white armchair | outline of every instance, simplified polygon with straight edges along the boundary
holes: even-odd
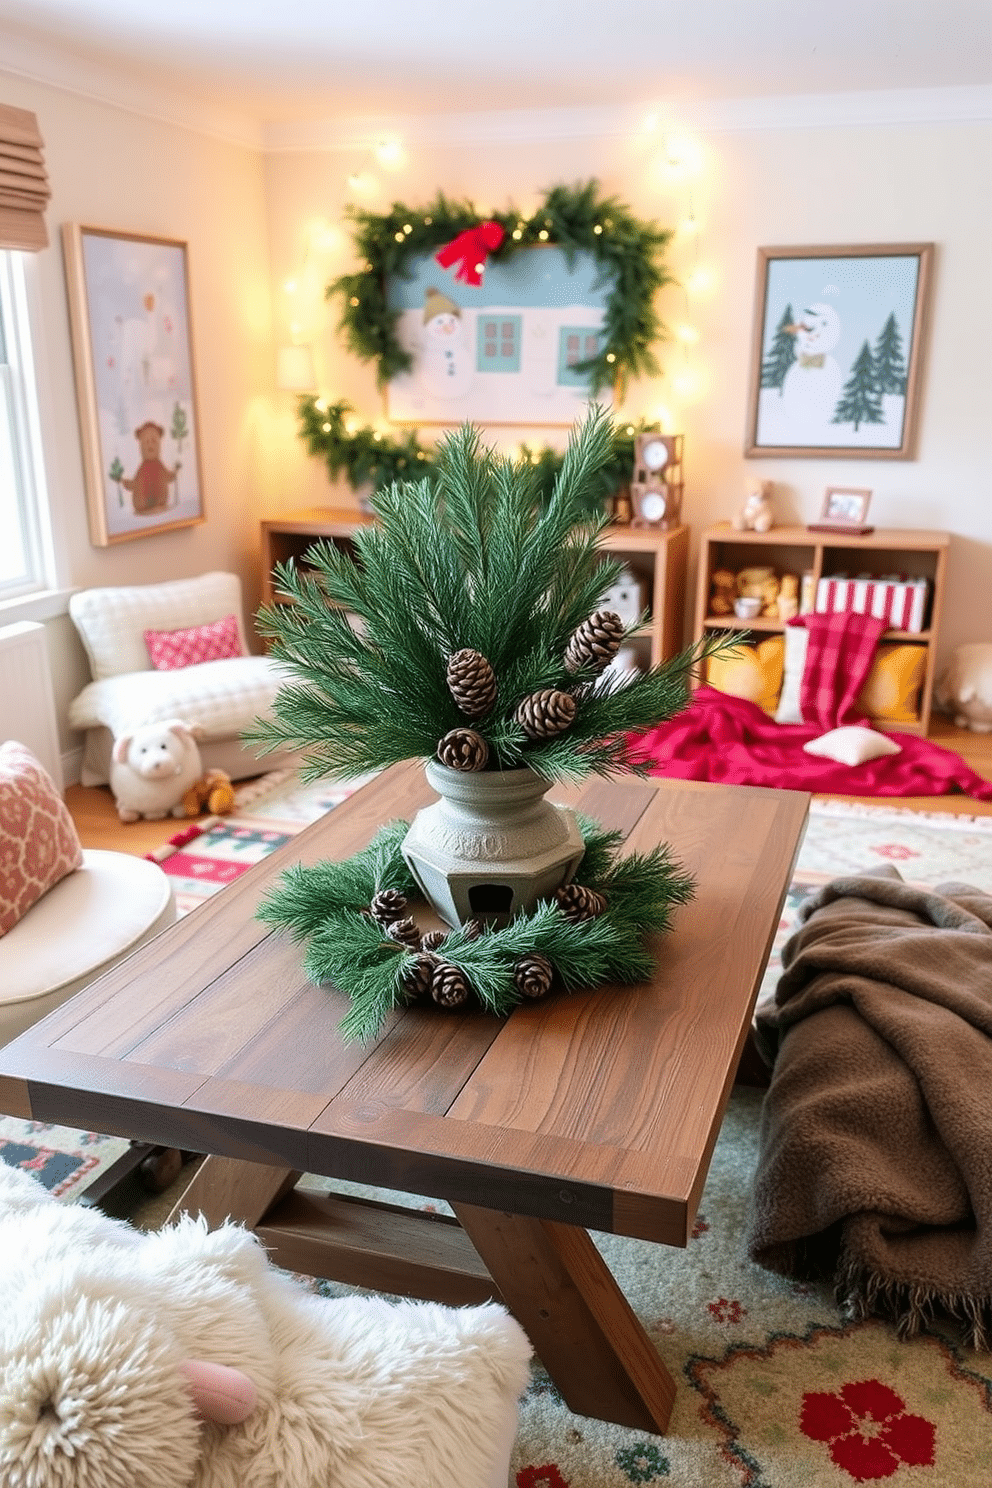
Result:
[[[89,787],[109,782],[113,738],[137,726],[177,717],[198,728],[198,741],[204,770],[221,769],[235,780],[294,763],[297,756],[281,751],[260,757],[240,740],[242,732],[268,711],[285,677],[271,657],[248,655],[240,580],[235,574],[214,571],[188,579],[153,585],[89,589],[70,597],[70,615],[85,647],[94,680],[70,703],[69,726],[86,734],[80,783]],[[155,669],[144,632],[175,632],[210,625],[234,615],[240,654],[164,670]]]

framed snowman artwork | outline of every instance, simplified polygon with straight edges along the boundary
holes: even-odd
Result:
[[[748,420],[745,455],[911,459],[914,454],[935,245],[914,243],[828,247],[759,248]]]
[[[443,271],[432,253],[412,257],[403,274],[390,276],[387,291],[388,308],[397,313],[396,332],[401,345],[410,357],[410,369],[389,379],[386,390],[389,419],[400,423],[452,425],[466,420],[482,424],[570,426],[591,400],[587,363],[600,353],[609,284],[592,255],[550,245],[523,249],[506,262],[490,261],[478,284],[468,284]],[[594,400],[607,407],[613,401],[607,388]]]

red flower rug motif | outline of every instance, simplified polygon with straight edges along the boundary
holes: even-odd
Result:
[[[893,1390],[876,1379],[845,1383],[838,1392],[808,1392],[804,1395],[799,1427],[808,1438],[828,1444],[831,1460],[859,1483],[893,1476],[902,1465],[932,1467],[935,1460],[936,1428],[932,1420],[907,1412],[905,1401]]]
[[[901,1344],[889,1326],[875,1320],[843,1328],[813,1327],[806,1336],[776,1336],[764,1345],[735,1344],[720,1358],[697,1358],[686,1363],[686,1375],[703,1397],[702,1418],[722,1438],[721,1455],[736,1469],[743,1488],[848,1488],[858,1484],[886,1482],[892,1488],[920,1485],[948,1488],[992,1482],[992,1402],[988,1379],[963,1362],[962,1353],[934,1335]],[[988,1356],[974,1357],[979,1369]]]

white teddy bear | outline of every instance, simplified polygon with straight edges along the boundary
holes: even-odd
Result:
[[[261,1245],[244,1229],[231,1223],[209,1233],[205,1221],[185,1217],[173,1226],[145,1235],[93,1208],[55,1201],[35,1177],[0,1163],[0,1483],[18,1488],[395,1488],[399,1484],[451,1488],[506,1488],[519,1397],[528,1379],[530,1345],[520,1326],[497,1304],[460,1308],[366,1297],[322,1298],[268,1261]]]
[[[956,726],[980,733],[992,733],[992,642],[974,642],[959,646],[953,654],[949,665],[941,677],[937,690],[938,703],[952,712]]]
[[[767,480],[753,480],[748,484],[745,502],[732,520],[733,529],[741,531],[753,530],[759,533],[764,533],[770,530],[774,524],[771,502],[772,482]]]
[[[159,821],[168,815],[185,816],[183,798],[187,790],[198,781],[203,773],[200,753],[195,737],[196,727],[177,719],[170,719],[162,722],[144,725],[114,739],[110,767],[110,787],[115,799],[120,821],[133,822],[142,817]]]

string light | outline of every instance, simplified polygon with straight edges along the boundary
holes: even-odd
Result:
[[[389,168],[397,168],[405,162],[405,152],[400,141],[394,138],[381,140],[376,146],[374,152],[376,158],[380,165]]]

